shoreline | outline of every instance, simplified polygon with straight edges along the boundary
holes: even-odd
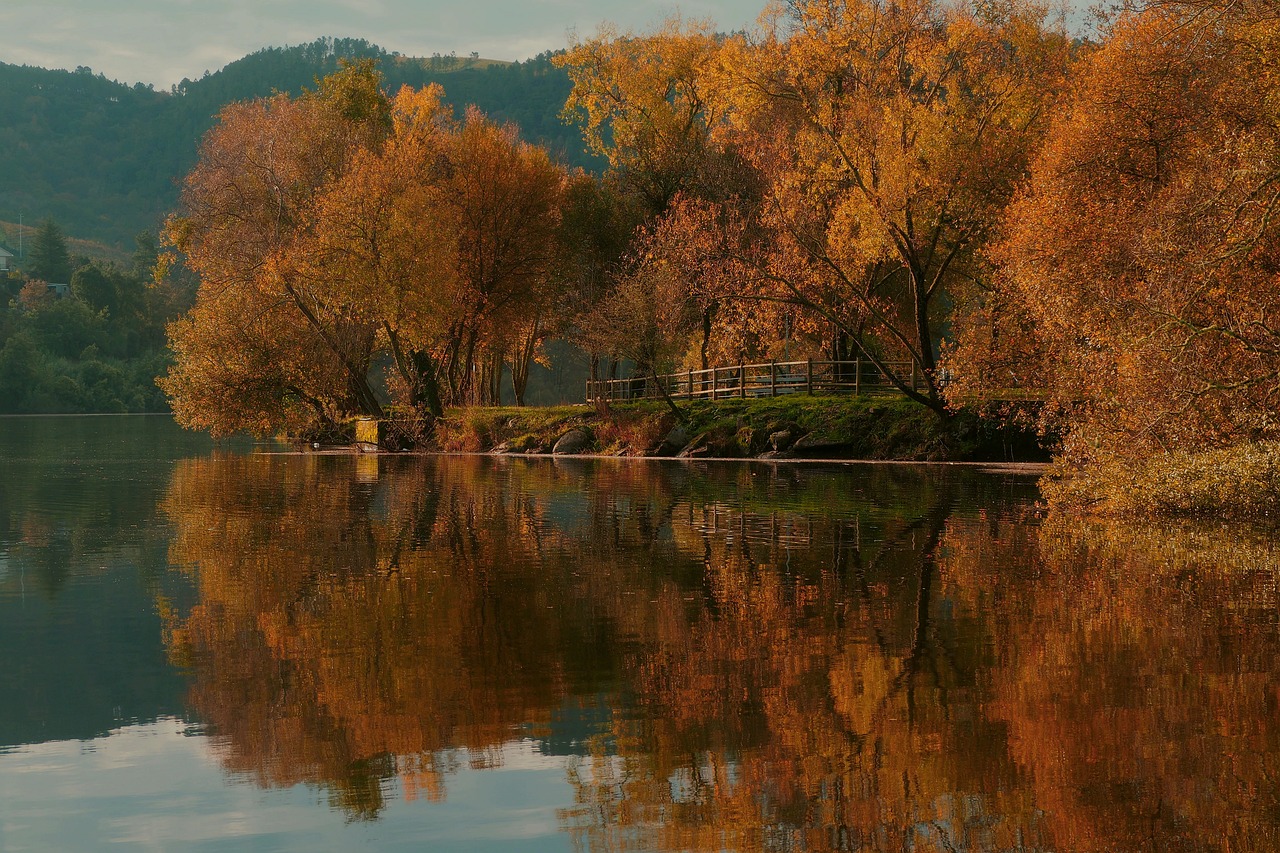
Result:
[[[429,450],[395,451],[366,451],[353,446],[338,445],[288,450],[254,450],[253,455],[282,456],[349,456],[363,458],[407,458],[422,457],[538,460],[543,461],[572,460],[578,461],[649,462],[690,464],[711,463],[740,463],[810,465],[952,467],[990,470],[994,473],[1040,476],[1051,466],[1049,462],[1017,462],[965,460],[862,459],[831,457],[775,457],[765,458],[749,456],[725,457],[716,456],[690,457],[668,456],[644,456],[609,454],[502,453],[479,451],[451,451]]]
[[[650,401],[591,408],[584,405],[530,408],[478,408],[450,410],[437,423],[421,451],[515,456],[536,455],[560,456],[849,462],[853,461],[1040,464],[1050,462],[1049,450],[1031,430],[983,420],[973,412],[960,412],[946,418],[904,397],[887,394],[850,395],[791,395],[776,398],[697,401],[683,405],[680,420],[662,403]]]

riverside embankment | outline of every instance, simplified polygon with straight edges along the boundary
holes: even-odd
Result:
[[[443,452],[527,454],[572,454],[648,457],[712,458],[833,458],[918,461],[1046,461],[1049,453],[1030,432],[985,421],[967,412],[943,419],[918,404],[896,396],[791,396],[771,399],[700,400],[682,403],[680,419],[662,402],[650,401],[592,406],[474,408],[450,410],[436,425],[433,448]]]

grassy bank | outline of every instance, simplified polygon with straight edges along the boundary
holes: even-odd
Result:
[[[682,402],[687,419],[682,425],[661,402],[645,401],[600,407],[572,406],[540,408],[476,408],[452,410],[436,425],[436,449],[448,452],[543,453],[562,452],[625,456],[820,458],[933,461],[975,459],[1011,459],[1033,461],[1047,458],[1029,435],[1001,431],[965,413],[945,422],[918,404],[899,397],[882,395],[860,397],[791,395],[777,398]]]
[[[1128,458],[1093,460],[1082,466],[1060,464],[1043,482],[1043,491],[1054,510],[1108,516],[1125,516],[1251,518],[1280,517],[1280,442],[1259,442],[1198,452],[1172,452],[1136,461]]]

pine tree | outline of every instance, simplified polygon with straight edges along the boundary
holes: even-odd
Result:
[[[52,283],[68,283],[71,277],[72,265],[65,237],[57,224],[51,219],[46,219],[40,226],[32,242],[32,246],[27,258],[24,271],[30,278]]]

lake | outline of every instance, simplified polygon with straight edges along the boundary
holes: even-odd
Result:
[[[984,467],[302,454],[244,440],[219,444],[158,417],[0,418],[0,850],[873,851],[1280,850],[1280,552],[1272,532],[1210,525],[1138,525],[1041,518],[1034,474]]]

